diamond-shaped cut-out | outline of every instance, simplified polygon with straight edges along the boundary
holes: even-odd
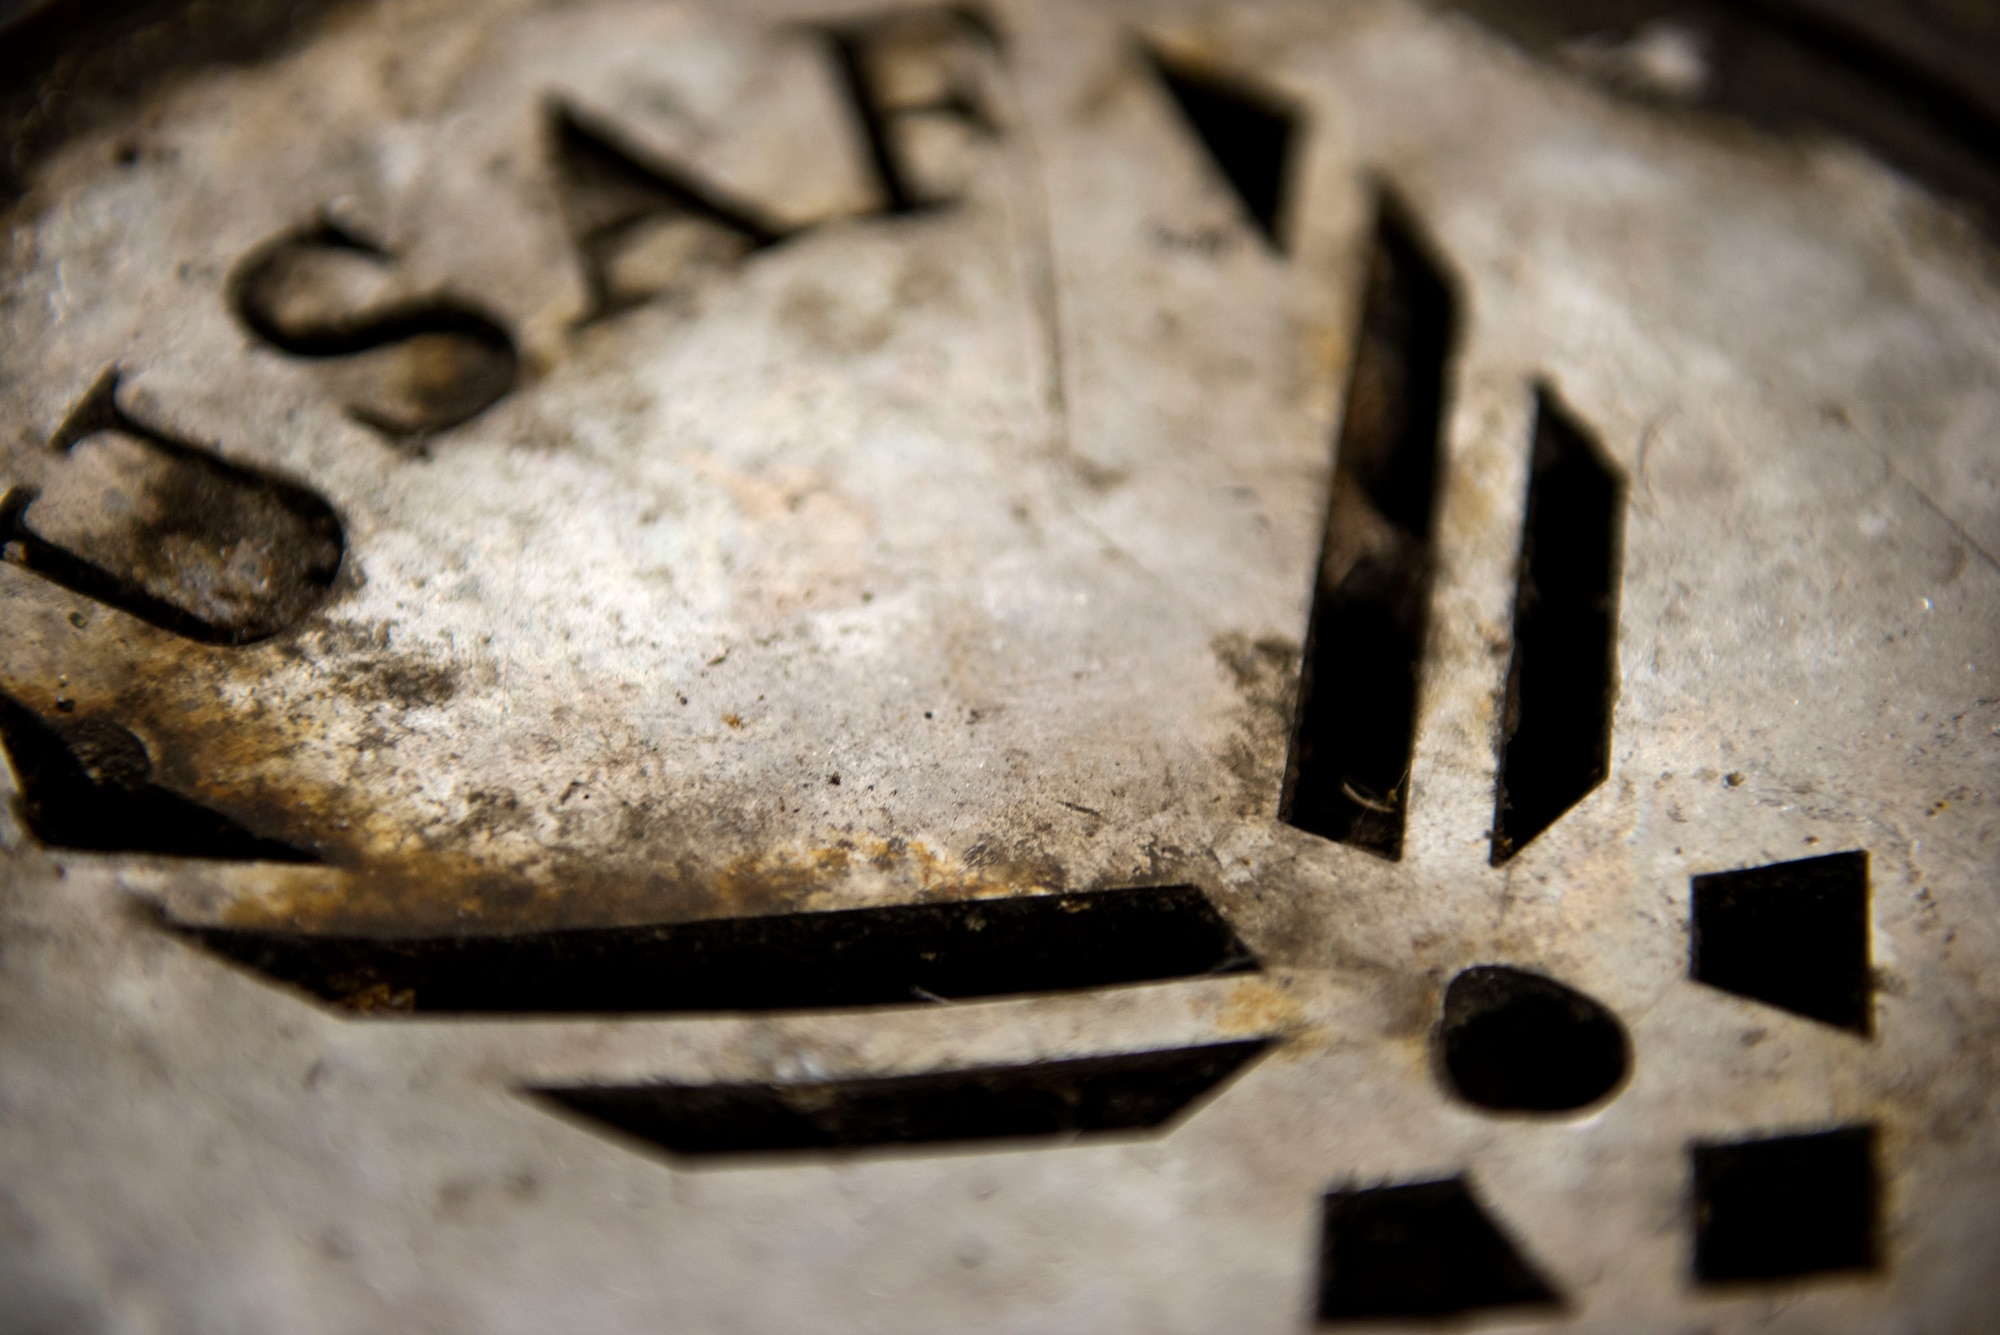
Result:
[[[1875,1127],[1855,1126],[1822,1132],[1727,1143],[1696,1144],[1692,1148],[1696,1215],[1695,1274],[1704,1284],[1786,1278],[1826,1272],[1873,1269],[1878,1263],[1877,1234],[1878,1189],[1875,1162]]]
[[[1489,1217],[1463,1177],[1331,1192],[1325,1195],[1318,1312],[1322,1322],[1369,1321],[1390,1318],[1441,1316],[1499,1307],[1560,1304],[1560,1297]]]
[[[1865,1035],[1872,1033],[1870,966],[1868,861],[1865,851],[1853,851],[1747,869],[1694,876],[1691,977],[1709,985]]]

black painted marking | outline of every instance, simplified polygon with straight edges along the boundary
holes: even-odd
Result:
[[[45,846],[103,852],[138,852],[234,861],[316,862],[308,851],[256,835],[232,819],[154,784],[152,759],[143,742],[123,727],[101,717],[47,720],[17,700],[0,693],[0,738],[19,783],[18,809],[30,832]]]
[[[1394,859],[1401,857],[1428,607],[1446,370],[1456,325],[1454,295],[1402,208],[1385,198],[1380,213],[1338,447],[1281,816],[1297,828]]]
[[[785,229],[756,206],[729,197],[686,170],[641,150],[609,127],[560,102],[551,102],[547,111],[555,165],[564,186],[561,201],[588,291],[589,306],[579,322],[586,324],[615,315],[671,292],[692,267],[724,267],[786,239]],[[664,228],[678,232],[678,243],[669,247],[668,271],[626,275],[627,263],[653,235]]]
[[[1320,1261],[1318,1314],[1322,1323],[1447,1316],[1495,1308],[1562,1305],[1559,1295],[1490,1218],[1462,1177],[1408,1184],[1331,1191],[1325,1196]]]
[[[1726,1143],[1698,1143],[1692,1146],[1696,1238],[1693,1270],[1699,1282],[1716,1284],[1785,1279],[1820,1273],[1873,1270],[1879,1267],[1879,1190],[1876,1162],[1876,1128],[1862,1124],[1823,1132]]]
[[[1869,907],[1868,854],[1858,850],[1760,867],[1700,875],[1693,878],[1691,976],[1700,982],[1868,1036],[1873,1024]]]
[[[999,31],[984,11],[970,5],[915,8],[822,28],[856,126],[866,148],[880,198],[880,212],[889,215],[911,214],[950,205],[954,201],[925,190],[899,132],[899,122],[911,118],[945,118],[957,121],[982,137],[997,138],[1000,130],[975,80],[949,57],[971,46],[996,54],[1003,48]],[[912,97],[894,91],[898,84],[925,90]]]
[[[1257,962],[1198,888],[1175,886],[702,921],[682,924],[533,933],[390,939],[321,936],[176,925],[175,930],[216,953],[348,1010],[447,1013],[649,1013],[873,1006],[1091,988],[1255,970]]]
[[[342,563],[345,534],[331,506],[315,492],[267,473],[226,461],[209,450],[146,426],[117,405],[118,371],[107,371],[66,419],[51,445],[65,460],[41,492],[19,487],[0,497],[0,555],[64,587],[197,642],[238,646],[270,637],[294,625],[325,599]],[[89,462],[97,471],[86,470],[78,446],[102,446]]]
[[[1495,1111],[1556,1112],[1582,1108],[1604,1099],[1623,1082],[1630,1069],[1630,1045],[1624,1027],[1610,1011],[1583,993],[1543,976],[1504,966],[1478,966],[1459,973],[1447,989],[1437,1039],[1442,1068],[1453,1091],[1470,1103]]]
[[[1268,1046],[1265,1039],[1148,1052],[890,1077],[798,1084],[592,1086],[531,1089],[527,1093],[630,1138],[688,1157],[863,1149],[970,1142],[1021,1141],[1158,1130],[1235,1074]]]
[[[1249,82],[1174,62],[1156,51],[1148,51],[1151,66],[1252,221],[1275,251],[1286,250],[1286,214],[1301,123],[1300,113],[1284,99]]]
[[[257,338],[289,356],[313,360],[346,360],[379,354],[347,388],[356,396],[346,407],[353,418],[397,440],[423,438],[469,421],[513,390],[519,378],[519,356],[512,336],[501,322],[466,303],[438,295],[348,302],[337,281],[316,281],[312,265],[344,262],[383,283],[392,275],[395,259],[385,250],[326,220],[262,246],[238,267],[230,287],[236,318]]]
[[[1492,864],[1504,863],[1601,783],[1608,773],[1616,679],[1618,581],[1622,550],[1624,480],[1588,433],[1545,388],[1538,392],[1533,455],[1514,613],[1514,641],[1503,711],[1502,744],[1491,850]]]

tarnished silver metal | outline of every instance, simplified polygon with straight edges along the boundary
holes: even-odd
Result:
[[[229,860],[44,846],[17,800],[0,831],[0,1330],[1292,1332],[1314,1324],[1325,1191],[1458,1176],[1564,1303],[1511,1319],[1588,1331],[1981,1331],[2000,1287],[2000,563],[2000,275],[1991,241],[1959,209],[1842,140],[1776,138],[1700,113],[1621,101],[1580,74],[1537,63],[1464,15],[1402,0],[1210,5],[995,3],[976,15],[807,4],[438,2],[335,9],[284,52],[187,77],[74,135],[36,167],[11,212],[0,309],[0,690],[94,763],[314,861]],[[1168,884],[1200,886],[1262,971],[1057,995],[818,1012],[571,1018],[353,1016],[225,963],[160,923],[377,938],[626,926]],[[1406,210],[1457,300],[1401,858],[1317,838],[1279,819],[1343,401],[1383,192]],[[804,1082],[1055,1061],[1249,1037],[1275,1046],[1182,1120],[1142,1137],[697,1163],[635,1152],[518,1095],[547,1084]],[[1495,866],[1495,803],[1538,390],[1583,424],[1624,489],[1609,773],[1555,823]],[[1879,1137],[1879,1263],[1856,1272],[1730,1286],[1697,1282],[1689,1144],[1867,1123]],[[1690,877],[1852,849],[1869,855],[1873,1021],[1857,1034],[1690,978]],[[1573,1115],[1496,1114],[1454,1095],[1433,1043],[1447,983],[1473,965],[1516,965],[1581,989],[1630,1034],[1630,1078]],[[1276,224],[1262,229],[1159,78],[1159,61],[1256,89],[1296,125]],[[1653,64],[1698,82],[1702,48],[1670,42]]]

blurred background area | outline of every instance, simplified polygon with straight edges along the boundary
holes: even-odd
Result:
[[[1539,56],[1637,99],[1736,116],[1777,132],[1829,132],[1856,140],[1927,184],[2000,216],[2000,0],[1432,0],[1436,8],[1461,10]],[[252,59],[299,37],[329,11],[356,5],[352,0],[0,0],[0,198],[12,194],[36,157],[62,138],[190,66]]]

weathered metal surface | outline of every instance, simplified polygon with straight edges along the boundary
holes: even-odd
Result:
[[[1995,770],[2000,758],[2000,281],[1989,242],[1963,214],[1854,148],[1626,101],[1530,60],[1463,16],[1405,2],[1196,6],[994,4],[985,19],[813,6],[481,3],[339,9],[290,52],[175,83],[42,159],[13,211],[0,298],[1,689],[67,738],[136,738],[145,782],[323,864],[235,863],[45,848],[6,815],[0,954],[0,1281],[51,1330],[1295,1330],[1311,1323],[1321,1193],[1336,1186],[1471,1175],[1478,1195],[1565,1300],[1564,1329],[1980,1330],[2000,1271]],[[1165,883],[1201,886],[1264,972],[1075,995],[826,1014],[516,1022],[341,1019],[195,951],[157,915],[197,925],[385,936],[599,927]],[[1401,860],[1313,837],[1277,820],[1378,185],[1401,198],[1459,295]],[[594,1082],[815,1082],[1089,1057],[1249,1037],[1280,1043],[1164,1139],[700,1170],[635,1157],[511,1093]],[[1537,385],[1559,395],[1627,483],[1609,777],[1500,867],[1491,865],[1495,786]],[[1866,1275],[1712,1290],[1692,1282],[1689,1143],[1857,1123],[1880,1128],[1883,1264]],[[1690,876],[1852,848],[1869,852],[1876,1020],[1865,1038],[1689,980]],[[1543,972],[1609,1009],[1630,1036],[1631,1076],[1606,1102],[1554,1121],[1495,1115],[1454,1099],[1431,1043],[1447,983],[1482,963]],[[1252,82],[1298,118],[1282,229],[1256,225],[1161,86],[1155,58]],[[265,491],[172,523],[188,469]],[[64,429],[97,391],[127,424],[80,439]]]

